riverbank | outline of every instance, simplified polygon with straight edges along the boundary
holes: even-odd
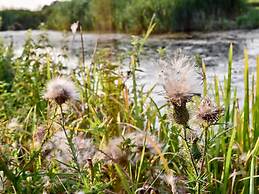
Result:
[[[36,12],[21,10],[4,10],[0,11],[0,16],[2,20],[1,30],[22,30],[30,28],[33,29],[44,29],[64,31],[69,31],[72,23],[80,21],[83,31],[90,32],[108,32],[141,34],[147,30],[151,19],[154,15],[156,26],[153,32],[157,34],[164,33],[198,31],[205,31],[224,30],[249,28],[250,29],[259,27],[258,19],[259,15],[258,9],[242,0],[235,1],[235,3],[229,0],[223,1],[203,1],[197,0],[190,2],[187,0],[164,0],[163,2],[151,0],[136,0],[133,4],[118,0],[99,0],[95,1],[81,0],[68,1],[55,2],[49,6],[42,7],[42,10]]]

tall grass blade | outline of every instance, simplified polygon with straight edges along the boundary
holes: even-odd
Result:
[[[143,147],[142,151],[139,165],[138,169],[137,178],[137,184],[139,181],[142,170],[143,163],[145,155],[146,140],[146,137],[144,140]]]
[[[255,158],[253,155],[250,168],[250,177],[249,181],[250,179],[249,194],[254,194],[255,192],[254,188],[255,188],[254,178],[255,164]]]
[[[206,66],[204,62],[202,62],[202,68],[203,82],[203,93],[204,97],[207,96],[207,83],[206,70]]]
[[[236,107],[237,99],[237,89],[236,88],[234,89],[233,102],[231,116],[231,122],[234,122],[235,116]]]
[[[128,194],[131,194],[132,193],[130,189],[129,182],[129,181],[122,170],[118,164],[114,164],[114,165],[119,177],[120,177],[122,185],[125,190]]]
[[[215,100],[217,105],[220,106],[220,102],[219,89],[219,81],[216,75],[214,77],[214,81],[215,95]]]
[[[229,52],[228,69],[228,74],[227,78],[226,83],[227,84],[225,88],[226,89],[225,94],[225,122],[227,123],[229,122],[230,114],[230,108],[231,92],[231,87],[232,73],[232,69],[233,53],[233,46],[234,45],[230,44]]]
[[[254,134],[254,140],[253,138],[254,143],[254,145],[257,140],[259,136],[259,56],[257,56],[257,60],[256,73],[256,89],[255,94],[256,94],[255,98],[254,115],[253,122],[254,122],[253,124],[254,132],[253,136]]]
[[[226,159],[225,157],[225,162],[223,174],[223,186],[222,193],[227,193],[227,190],[229,181],[228,181],[230,173],[231,162],[231,158],[233,146],[235,141],[236,133],[236,128],[233,128],[231,137],[227,152]]]
[[[244,61],[245,65],[244,72],[244,109],[243,126],[243,149],[246,150],[249,146],[249,72],[248,67],[249,69],[248,60],[248,56],[246,48],[244,51]]]

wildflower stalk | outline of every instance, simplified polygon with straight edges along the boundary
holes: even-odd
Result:
[[[186,129],[184,129],[184,136],[185,134],[184,140],[187,146],[188,152],[190,156],[193,167],[197,176],[198,176],[198,171],[194,161],[193,155],[192,155],[190,147],[188,141],[186,137]]]
[[[203,168],[206,158],[205,160],[207,151],[208,137],[208,129],[207,125],[204,129],[204,148],[203,152],[201,166],[200,171],[201,173]]]
[[[89,76],[88,70],[87,72],[87,67],[85,65],[85,54],[84,45],[83,32],[81,24],[79,24],[80,36],[81,45],[82,59],[82,66],[83,80],[85,91],[86,102],[87,100],[88,102],[88,78],[87,73]],[[87,107],[87,113],[89,113],[89,109]]]
[[[195,161],[192,154],[191,149],[188,142],[187,137],[187,131],[188,127],[189,126],[183,128],[184,135],[184,138],[183,139],[187,147],[188,153],[190,156],[192,165],[195,172],[196,177],[200,176],[199,175],[197,167],[195,163]],[[197,194],[200,194],[200,184],[198,180],[196,184],[197,190]]]
[[[82,176],[80,166],[77,159],[76,152],[74,145],[72,141],[72,138],[68,136],[67,131],[66,133],[65,122],[64,114],[61,103],[59,106],[60,107],[61,115],[61,126],[66,138],[68,142],[69,147],[71,151],[73,161],[75,162],[77,170],[80,175],[81,176]]]
[[[135,110],[137,112],[135,112],[138,117],[139,115],[138,99],[137,93],[137,89],[136,76],[136,68],[137,64],[136,64],[138,60],[136,56],[133,55],[131,59],[131,67],[132,67],[131,69],[133,86],[132,90],[134,97],[133,96],[134,100]]]
[[[134,51],[131,57],[130,68],[132,76],[132,89],[135,109],[135,113],[138,119],[136,120],[138,121],[137,126],[139,127],[143,127],[141,121],[141,119],[139,119],[141,111],[141,107],[138,104],[137,82],[136,72],[139,65],[139,57],[143,48],[143,47],[147,40],[150,35],[154,29],[156,25],[155,21],[154,23],[155,17],[155,15],[153,15],[150,22],[147,30],[143,38],[139,40],[136,40],[136,42],[132,42],[134,46]]]
[[[82,56],[82,60],[83,66],[85,64],[85,60],[84,47],[83,32],[82,27],[83,26],[79,25],[80,30],[80,34],[81,48]]]

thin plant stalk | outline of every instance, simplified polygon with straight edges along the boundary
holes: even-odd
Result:
[[[71,137],[69,137],[66,131],[65,124],[65,120],[63,111],[62,106],[63,105],[59,105],[61,113],[61,126],[67,140],[70,150],[71,150],[72,158],[76,165],[78,173],[81,175],[82,175],[81,173],[81,169],[77,159],[76,152],[74,145],[72,141]]]
[[[204,130],[204,148],[203,152],[201,166],[200,171],[202,174],[202,170],[204,166],[204,164],[206,161],[207,146],[208,142],[208,127],[205,127]]]
[[[183,138],[185,143],[187,147],[188,152],[190,156],[192,165],[195,172],[197,178],[199,175],[198,170],[193,157],[191,150],[189,146],[189,144],[187,138],[187,134],[186,132],[187,128],[185,127],[183,128],[184,134],[184,138]],[[197,194],[200,194],[200,184],[198,180],[196,184],[197,188]]]
[[[83,31],[82,26],[83,25],[79,24],[80,36],[81,47],[82,67],[83,81],[85,93],[86,102],[88,103],[88,97],[89,99],[88,92],[88,76],[90,72],[89,73],[87,66],[86,68],[85,59],[85,51],[84,46]],[[89,109],[87,106],[87,112],[89,115]]]

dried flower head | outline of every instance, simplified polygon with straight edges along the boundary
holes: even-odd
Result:
[[[201,77],[196,68],[195,69],[195,64],[194,60],[190,57],[183,54],[181,50],[177,50],[173,57],[170,61],[162,61],[160,62],[162,66],[162,71],[163,85],[166,92],[166,94],[170,101],[173,105],[181,106],[181,105],[186,103],[190,100],[192,96],[201,94]]]
[[[97,152],[93,159],[96,161],[103,160],[109,163],[114,162],[118,163],[122,165],[126,164],[126,161],[127,163],[129,153],[124,149],[123,150],[122,144],[124,140],[122,137],[116,137],[112,139],[111,139],[106,146],[100,149],[100,152]]]
[[[168,172],[170,173],[164,175],[163,177],[162,175],[162,179],[166,182],[165,183],[171,187],[171,192],[175,194],[182,193],[180,194],[184,194],[188,193],[187,190],[184,180],[183,180],[179,177],[174,176],[172,172]]]
[[[153,142],[156,142],[156,147],[157,145],[160,149],[162,147],[161,144],[157,143],[156,138],[153,136],[146,134],[143,132],[133,132],[128,134],[127,134],[123,137],[118,137],[111,139],[109,143],[101,150],[102,154],[98,153],[95,157],[96,160],[104,159],[103,160],[111,162],[116,162],[122,165],[126,165],[132,158],[134,162],[135,162],[139,160],[140,159],[142,150],[144,145],[145,145],[145,152],[148,154],[154,155],[156,154],[156,150],[154,148]]]
[[[37,127],[37,129],[34,133],[33,135],[33,139],[34,147],[39,147],[43,140],[46,133],[47,132],[46,127],[41,125],[42,126]]]
[[[208,98],[204,98],[201,102],[199,107],[198,110],[197,115],[198,119],[199,119],[205,122],[209,125],[216,123],[219,119],[219,118],[223,111],[223,108],[219,107]]]
[[[5,126],[9,129],[18,131],[22,130],[22,125],[19,123],[17,118],[12,118],[11,121]]]
[[[159,193],[157,189],[147,184],[145,184],[140,188],[139,188],[134,192],[137,194],[158,194]]]
[[[44,157],[45,157],[49,160],[54,159],[60,162],[60,168],[63,169],[67,169],[67,166],[62,164],[69,164],[72,160],[72,154],[71,154],[69,146],[68,146],[66,137],[63,131],[57,131],[51,138],[43,147],[42,152]],[[89,159],[93,157],[96,151],[96,148],[93,143],[93,140],[89,138],[85,138],[82,133],[78,135],[74,137],[73,137],[72,141],[75,147],[78,163],[83,167],[87,164]]]
[[[176,177],[172,174],[174,173],[169,172],[169,173],[163,176],[164,181],[171,187],[171,191],[172,193],[176,193]]]
[[[75,34],[77,30],[79,23],[79,21],[76,22],[71,25],[71,30],[73,34]]]
[[[77,90],[74,84],[71,80],[59,77],[54,79],[53,79],[48,82],[46,91],[44,95],[44,98],[50,100],[55,100],[56,103],[60,105],[64,103],[68,100],[77,100],[79,97]]]
[[[194,95],[201,95],[201,79],[200,75],[195,67],[195,63],[192,58],[183,54],[181,50],[178,50],[174,55],[171,61],[161,61],[160,63],[162,66],[162,72],[161,76],[163,80],[163,86],[166,92],[167,97],[174,107],[174,112],[173,116],[177,124],[186,125],[189,119],[189,113],[186,107],[186,103],[189,102]]]

